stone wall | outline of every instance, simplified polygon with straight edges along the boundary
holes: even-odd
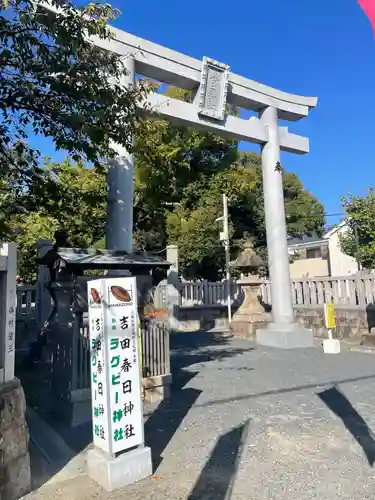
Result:
[[[190,307],[180,307],[175,313],[175,317],[178,321],[176,330],[183,331],[196,331],[202,329],[210,329],[215,328],[224,330],[228,328],[228,323],[227,308],[224,306],[194,306]],[[360,340],[362,336],[368,335],[375,326],[375,306],[370,306],[366,309],[356,308],[335,308],[337,329],[336,330],[338,338],[345,339],[356,339]],[[295,307],[296,317],[299,323],[309,329],[312,329],[315,337],[327,337],[327,330],[324,325],[324,316],[323,307],[319,306],[315,307],[311,306],[307,308]]]
[[[193,331],[215,329],[224,329],[228,328],[228,314],[226,306],[216,305],[209,306],[201,305],[197,305],[193,306],[189,306],[175,307],[173,312],[174,318],[172,329],[179,331]]]
[[[337,337],[341,339],[358,339],[364,335],[368,335],[371,331],[374,325],[374,312],[372,308],[364,309],[350,308],[335,308],[336,323],[337,327],[336,332]],[[296,317],[299,323],[309,329],[312,329],[315,337],[327,337],[327,330],[324,323],[324,311],[322,307],[310,307],[306,308],[295,308]]]
[[[25,419],[26,404],[23,390],[17,378],[13,381],[0,386],[0,496],[1,500],[14,500],[25,494],[29,490],[31,482],[30,465],[30,459],[28,449],[28,444],[29,438],[27,425]]]

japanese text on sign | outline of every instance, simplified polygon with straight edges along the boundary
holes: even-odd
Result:
[[[111,453],[116,453],[138,445],[143,442],[143,414],[141,394],[141,380],[139,356],[137,297],[136,282],[135,278],[111,278],[103,280],[96,280],[88,283],[91,356],[93,421],[93,436],[95,445]]]

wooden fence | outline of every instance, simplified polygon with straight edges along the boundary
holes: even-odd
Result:
[[[227,304],[228,294],[228,287],[227,282],[209,282],[205,280],[204,281],[190,282],[182,282],[180,286],[181,306],[206,305],[206,306],[221,305],[223,306]],[[241,292],[240,286],[235,283],[231,283],[230,295],[232,302],[236,301]]]
[[[320,306],[327,302],[332,302],[339,306],[353,308],[362,308],[375,303],[375,274],[338,277],[328,277],[293,280],[292,285],[293,302],[295,306],[305,307]],[[180,306],[186,306],[224,306],[227,302],[228,290],[226,282],[195,281],[197,282],[182,282],[180,286]],[[19,285],[17,289],[17,319],[21,319],[35,316],[36,307],[35,286],[31,285]],[[260,295],[264,303],[272,304],[270,283],[266,281],[260,286]],[[235,283],[231,283],[231,303],[238,301],[241,296],[241,286]],[[159,288],[158,300],[163,307],[168,307],[168,299],[165,286]]]
[[[332,302],[340,307],[353,308],[364,308],[369,304],[375,304],[375,274],[337,277],[328,277],[292,280],[292,292],[293,304],[297,307],[306,307],[323,306],[323,304]],[[213,282],[203,281],[201,282],[183,282],[180,286],[180,306],[209,305],[225,305],[227,301],[227,282]],[[264,281],[260,288],[260,295],[264,304],[272,304],[270,281]],[[231,283],[231,300],[233,304],[241,299],[241,288],[239,284]]]
[[[52,346],[54,362],[54,387],[58,388],[62,395],[67,392],[81,391],[90,388],[90,349],[87,314],[77,313],[75,317],[72,336],[66,335],[65,330],[62,334],[58,330],[54,332]],[[170,362],[169,329],[166,323],[153,319],[141,319],[143,373],[148,377],[170,374]],[[36,287],[32,285],[18,285],[17,290],[17,321],[21,322],[34,321],[36,314]]]
[[[77,314],[73,329],[73,335],[69,336],[64,332],[56,331],[53,337],[52,347],[53,359],[53,367],[52,374],[54,391],[62,397],[77,392],[88,391],[90,387],[90,351],[88,317]],[[170,374],[170,360],[169,329],[167,325],[157,320],[141,319],[142,345],[142,372],[145,377],[151,377]]]
[[[144,377],[154,377],[171,373],[170,372],[170,355],[169,332],[168,325],[162,321],[151,319],[143,319],[141,322],[142,346],[142,372]]]
[[[369,275],[363,275],[339,277],[327,277],[296,280],[292,280],[292,292],[293,304],[297,307],[312,307],[323,306],[324,303],[334,303],[336,306],[349,309],[354,308],[361,309],[365,308],[370,304],[375,304],[375,275],[371,274]],[[272,304],[271,290],[270,283],[266,282],[261,287],[260,294],[264,303],[268,304]]]

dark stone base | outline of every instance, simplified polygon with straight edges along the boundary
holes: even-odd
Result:
[[[73,391],[70,396],[70,400],[64,399],[54,400],[53,411],[56,417],[70,427],[77,427],[92,421],[91,395],[89,389],[81,390]]]

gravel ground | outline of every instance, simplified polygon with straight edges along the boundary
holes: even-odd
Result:
[[[172,399],[161,404],[147,421],[145,426],[147,441],[152,447],[156,469],[155,476],[123,490],[107,493],[85,476],[53,486],[45,486],[25,497],[29,500],[141,499],[158,500],[268,500],[357,500],[373,499],[375,483],[373,469],[375,458],[375,441],[371,429],[375,429],[375,355],[345,351],[337,356],[324,355],[321,348],[287,351],[259,348],[249,342],[228,340],[214,334],[176,334],[172,339],[173,354],[172,363],[175,376],[175,392]]]

